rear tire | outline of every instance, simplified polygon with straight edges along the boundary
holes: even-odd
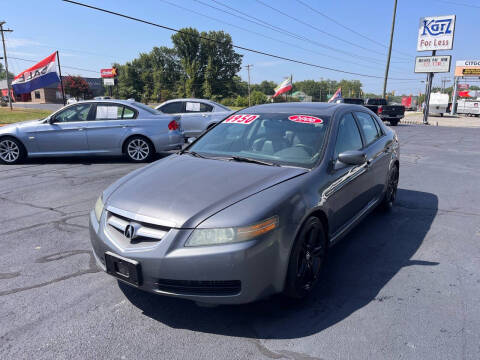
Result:
[[[4,137],[0,139],[0,163],[6,164],[10,165],[17,164],[24,160],[27,154],[25,149],[22,143],[18,140],[12,137]]]
[[[399,121],[400,120],[389,120],[390,125],[393,126],[397,126]]]
[[[328,240],[322,223],[319,218],[312,216],[305,221],[292,249],[289,262],[284,293],[287,297],[295,299],[301,299],[305,298],[311,293],[318,281],[324,264],[326,260],[328,247]]]
[[[382,211],[387,212],[391,210],[396,199],[396,195],[398,186],[399,174],[399,170],[397,165],[394,165],[390,171],[388,177],[387,188],[383,199],[379,206]]]
[[[133,136],[127,140],[124,147],[126,156],[130,161],[140,163],[149,161],[153,157],[154,153],[154,147],[152,143],[146,138],[142,136]]]

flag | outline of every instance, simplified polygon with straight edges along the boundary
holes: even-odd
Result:
[[[60,78],[57,72],[56,61],[56,52],[55,52],[49,56],[30,68],[15,76],[12,85],[14,92],[18,94],[28,93],[34,90],[45,87],[53,83],[60,82]]]
[[[290,75],[290,77],[286,79],[278,86],[273,90],[275,90],[275,94],[272,96],[275,97],[291,90],[292,88],[292,78]]]
[[[328,103],[334,102],[334,101],[338,99],[342,99],[342,95],[341,88],[342,87],[338,88],[336,92],[334,94],[328,101]]]

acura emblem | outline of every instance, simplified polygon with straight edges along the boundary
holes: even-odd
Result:
[[[129,239],[129,240],[133,240],[134,239],[136,235],[135,233],[135,229],[133,225],[132,224],[128,224],[125,228],[124,233],[125,237]]]

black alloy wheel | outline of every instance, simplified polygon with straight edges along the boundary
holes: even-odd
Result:
[[[304,298],[309,295],[319,280],[320,274],[326,259],[328,245],[327,240],[322,222],[316,217],[311,216],[307,219],[302,228],[296,241],[290,257],[285,289],[285,294],[289,297],[299,299]]]
[[[386,211],[388,211],[392,208],[395,201],[397,192],[399,177],[399,173],[398,166],[394,165],[391,170],[389,176],[386,190],[385,195],[381,204],[381,208]]]

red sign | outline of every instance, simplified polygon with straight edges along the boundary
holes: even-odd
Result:
[[[223,122],[227,123],[244,124],[249,124],[253,122],[255,120],[260,117],[260,115],[240,114],[236,114],[238,115],[233,115],[228,118]]]
[[[323,123],[323,120],[319,118],[311,116],[305,115],[293,115],[288,117],[289,120],[300,123],[305,123],[312,124],[317,123],[319,124]]]
[[[112,78],[116,76],[117,74],[117,69],[115,68],[111,68],[109,69],[101,69],[101,77],[104,78]]]
[[[469,89],[469,84],[458,84],[458,89],[462,89],[466,90]]]

